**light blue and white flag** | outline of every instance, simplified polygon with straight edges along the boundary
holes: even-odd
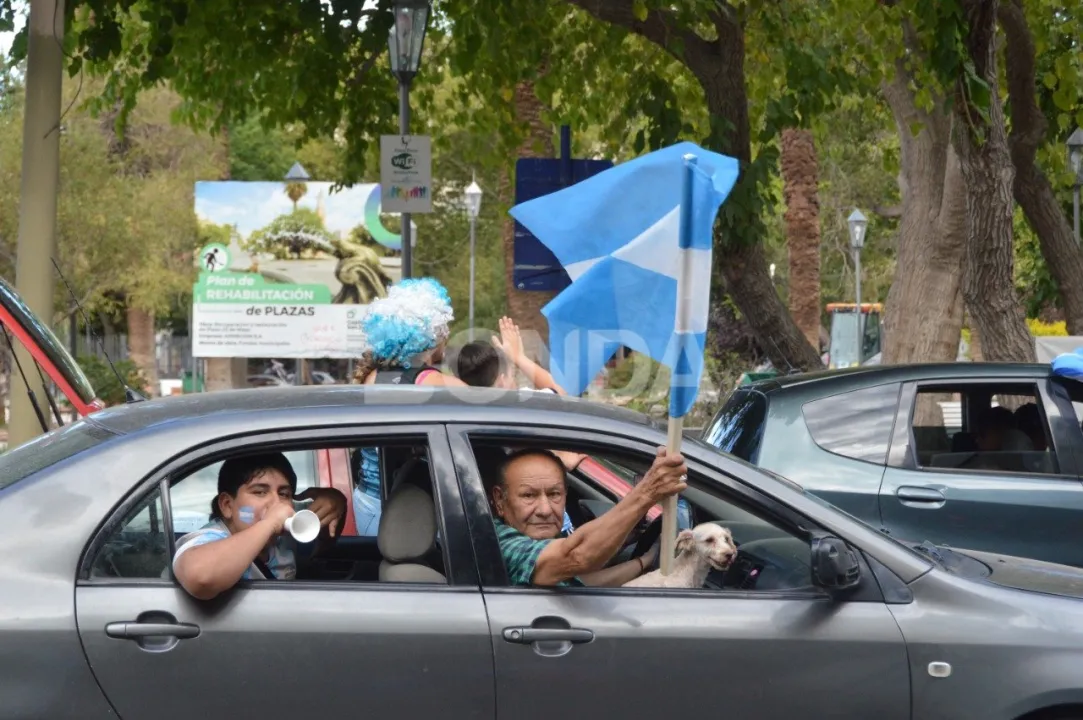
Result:
[[[570,394],[581,394],[610,358],[615,346],[624,345],[671,367],[670,417],[683,417],[694,403],[701,377],[710,298],[712,229],[717,212],[738,178],[738,161],[685,142],[639,157],[565,189],[513,207],[510,213],[554,253],[574,282],[542,309],[550,328],[550,365],[555,378]]]

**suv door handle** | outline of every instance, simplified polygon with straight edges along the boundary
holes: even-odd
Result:
[[[185,623],[146,623],[135,621],[126,621],[106,624],[105,631],[108,637],[120,639],[141,639],[153,637],[169,637],[181,639],[190,639],[198,637],[201,629],[196,625]]]
[[[922,503],[938,503],[943,504],[946,499],[942,492],[932,488],[908,486],[901,486],[896,491],[897,497],[902,501]]]
[[[538,642],[569,642],[574,644],[589,643],[594,639],[594,634],[591,630],[574,628],[545,628],[523,627],[511,627],[503,629],[503,636],[506,641],[518,644],[532,644]]]

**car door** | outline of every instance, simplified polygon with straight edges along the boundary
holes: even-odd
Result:
[[[334,431],[305,431],[231,440],[171,464],[159,475],[147,478],[102,529],[88,549],[75,594],[80,637],[93,673],[118,714],[127,720],[259,717],[268,720],[340,716],[494,718],[492,651],[487,621],[445,432],[442,428],[413,426],[408,429],[334,436]],[[391,583],[344,580],[242,581],[235,589],[211,601],[194,600],[170,578],[168,563],[175,539],[171,532],[171,480],[222,454],[261,447],[288,451],[290,443],[355,445],[407,443],[427,449],[446,582]]]
[[[886,530],[899,539],[994,552],[1083,567],[1083,486],[1080,482],[1076,450],[1083,439],[1068,402],[1066,411],[1053,395],[1047,378],[1000,378],[909,383],[904,386],[880,494],[881,517]],[[1012,397],[1035,403],[1040,409],[1047,446],[1044,452],[988,453],[973,450],[972,442],[982,407],[989,397]],[[1012,460],[997,468],[968,458],[1001,458]],[[940,440],[932,440],[939,426]]]
[[[471,441],[496,435],[491,429],[457,427],[450,435],[479,564],[495,652],[498,719],[521,720],[561,718],[654,718],[715,716],[759,720],[804,716],[859,720],[901,720],[910,718],[910,688],[907,655],[902,635],[878,592],[842,601],[810,587],[778,592],[583,588],[553,589],[509,588],[482,482],[473,463]],[[514,429],[519,447],[532,440],[550,449],[562,442],[589,442],[594,456],[633,452],[649,462],[660,439],[640,443],[589,432],[569,433],[548,428],[533,439],[523,427]],[[739,486],[736,480],[690,461],[689,501],[716,502]]]

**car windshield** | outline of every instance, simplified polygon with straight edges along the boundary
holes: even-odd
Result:
[[[703,434],[702,440],[717,449],[754,464],[756,463],[767,417],[767,399],[763,392],[755,388],[737,389],[730,397]]]

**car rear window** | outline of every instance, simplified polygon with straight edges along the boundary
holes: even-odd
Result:
[[[762,391],[753,389],[738,389],[730,397],[703,434],[702,440],[718,449],[751,463],[756,462],[762,439],[767,415],[768,400]]]
[[[99,426],[82,420],[36,438],[14,449],[0,454],[0,492],[46,468],[93,447],[115,436]]]
[[[898,402],[900,384],[892,383],[839,394],[803,404],[802,412],[809,432],[818,446],[832,453],[858,460],[880,464],[885,464]]]

